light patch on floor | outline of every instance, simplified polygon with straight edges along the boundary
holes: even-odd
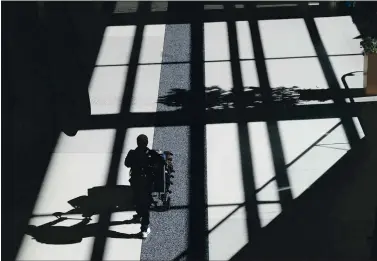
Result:
[[[329,119],[290,121],[283,121],[279,122],[279,126],[285,159],[286,164],[290,164],[287,170],[291,187],[294,198],[298,197],[340,159],[345,155],[350,148],[343,126],[341,125],[330,131],[334,126],[338,124],[340,120],[336,119]],[[318,142],[316,141],[324,134],[324,138]],[[308,147],[312,147],[306,153],[302,154]],[[299,129],[301,135],[296,135]],[[300,159],[296,160],[297,156]],[[295,160],[293,164],[290,163]]]
[[[205,63],[205,86],[207,87],[211,87],[215,86],[219,87],[223,90],[229,91],[233,88],[233,84],[231,70],[231,66],[230,62],[214,62],[210,63]]]
[[[327,55],[350,54],[362,53],[360,46],[361,39],[353,39],[356,37],[360,35],[360,34],[356,26],[353,22],[351,16],[338,16],[336,17],[320,17],[314,18],[315,23],[318,29],[318,31],[326,51]]]
[[[236,124],[215,124],[206,126],[207,165],[207,201],[208,205],[219,204],[242,204],[244,201],[244,195],[243,182],[240,161],[239,142]],[[209,260],[226,260],[230,258],[239,251],[242,247],[248,243],[245,208],[243,207],[212,231],[209,235]],[[211,228],[225,217],[232,211],[231,207],[209,207],[208,212],[208,221]]]
[[[274,58],[312,56],[316,56],[316,53],[308,31],[303,18],[299,19],[290,19],[266,20],[258,21],[262,44],[265,58]],[[302,72],[296,72],[297,76]]]
[[[258,191],[256,195],[258,201],[279,201],[279,195],[276,181],[274,180],[275,176],[271,147],[268,135],[267,125],[266,122],[254,122],[248,124],[249,137],[251,149],[251,156],[255,186]],[[281,206],[278,204],[258,204],[259,215],[262,227],[266,226],[269,223],[281,212]]]
[[[165,30],[166,25],[146,25],[144,31],[139,62],[140,64],[149,63],[161,63],[162,59],[164,42]]]
[[[215,22],[211,23],[204,23],[204,49],[205,51],[204,58],[206,62],[210,61],[229,60],[230,58],[229,48],[228,33],[226,22]]]
[[[145,112],[155,112],[157,108],[157,100],[159,88],[161,65],[139,65],[136,79],[134,92],[131,104],[131,108],[130,111],[134,113]]]
[[[131,236],[136,235],[140,232],[140,224],[124,224],[117,226],[110,226],[109,229],[111,231],[115,231],[120,238],[107,237],[104,255],[104,260],[140,260],[142,240],[141,238],[127,238],[127,236]],[[130,220],[136,212],[132,211],[128,212],[113,213],[111,217],[111,222]],[[123,235],[125,238],[122,238]]]
[[[158,63],[151,65],[139,65],[137,69],[137,73],[135,81],[135,87],[132,100],[130,112],[155,112],[157,108],[157,100],[159,88],[161,70],[161,66],[163,51],[165,31],[165,25],[147,25],[144,32],[140,56],[139,63]]]
[[[125,88],[125,83],[127,75],[128,70],[128,66],[113,66],[109,67],[96,67],[93,72],[91,82],[89,88],[89,92],[91,107],[91,115],[115,114],[120,112],[123,100],[123,96]]]
[[[108,26],[105,30],[102,43],[99,54],[97,58],[96,66],[111,65],[127,65],[129,62],[131,49],[133,44],[136,26],[132,25],[133,26]]]

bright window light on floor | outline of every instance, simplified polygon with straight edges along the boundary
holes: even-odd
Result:
[[[162,61],[163,50],[164,42],[165,29],[166,25],[146,25],[144,29],[142,44],[140,56],[139,63],[143,64],[144,63],[161,63]]]
[[[92,115],[115,114],[120,112],[125,88],[125,83],[128,70],[128,66],[110,66],[108,67],[96,67],[93,72],[91,82],[89,88],[89,93],[91,105],[91,111]]]
[[[262,44],[265,57],[269,59],[272,58],[295,57],[310,56],[316,56],[316,53],[308,31],[303,18],[300,19],[290,19],[266,20],[258,21]]]
[[[256,87],[260,88],[260,85],[258,76],[255,61],[253,60],[249,60],[251,61],[241,61],[240,63],[241,67],[242,79],[244,87]]]
[[[365,96],[365,90],[363,85],[364,81],[363,79],[364,75],[364,56],[361,54],[359,55],[332,56],[329,57],[332,67],[337,78],[339,84],[342,89],[349,93],[348,97],[352,97],[353,102],[372,102],[377,101],[377,96]],[[352,100],[349,98],[344,99],[349,103]]]
[[[242,59],[254,59],[254,52],[252,42],[250,29],[249,22],[247,21],[237,21],[236,23],[237,37],[239,53],[239,58]]]
[[[320,36],[327,53],[327,55],[336,55],[357,54],[361,54],[362,50],[360,47],[360,43],[361,39],[353,39],[356,37],[360,35],[360,34],[356,26],[353,22],[351,16],[340,16],[336,17],[320,17],[314,18]]]
[[[217,86],[224,90],[228,91],[232,89],[233,87],[232,75],[231,70],[231,66],[230,62],[208,62],[210,63],[205,63],[205,86],[208,87]]]
[[[317,119],[313,120],[279,121],[279,126],[286,164],[293,196],[297,198],[317,180],[350,150],[350,146],[346,137],[343,125],[340,123],[340,119]],[[298,129],[302,135],[297,135]]]
[[[251,159],[253,167],[253,173],[255,184],[255,188],[257,192],[256,196],[258,201],[279,201],[279,197],[277,184],[275,179],[275,172],[272,155],[271,146],[268,134],[267,124],[264,122],[255,122],[251,123],[248,123],[248,128],[251,151]],[[259,214],[262,228],[272,221],[281,211],[281,207],[279,203],[275,204],[258,204]]]
[[[228,33],[226,22],[215,22],[211,23],[204,23],[204,58],[206,62],[210,61],[229,60],[230,58],[229,48]]]
[[[244,193],[239,144],[237,128],[237,124],[214,124],[206,126],[207,168],[207,189],[208,205],[221,204],[240,204],[244,203]],[[209,260],[228,260],[242,248],[248,241],[246,222],[246,215],[244,206],[235,213],[229,217],[220,225],[209,234]],[[209,229],[213,228],[217,224],[238,206],[223,207],[208,207],[208,217]]]
[[[129,62],[131,49],[133,44],[136,26],[108,26],[105,31],[102,43],[96,64],[97,66],[110,65],[127,65]]]
[[[156,65],[139,65],[135,82],[135,86],[132,99],[130,112],[155,112],[157,107],[157,101],[160,83],[161,64]]]

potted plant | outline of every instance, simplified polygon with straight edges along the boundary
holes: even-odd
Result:
[[[375,38],[368,36],[363,39],[360,44],[364,51],[364,88],[366,88],[366,94],[369,95],[377,95],[377,38]]]

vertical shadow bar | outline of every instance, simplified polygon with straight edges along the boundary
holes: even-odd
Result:
[[[189,231],[188,254],[188,260],[208,260],[208,245],[207,222],[207,204],[206,187],[207,189],[205,154],[205,99],[204,76],[204,28],[202,20],[203,4],[194,2],[190,4],[197,16],[192,23],[191,38],[191,69],[190,73],[191,83],[192,101],[190,105],[190,109],[194,120],[190,127],[190,173],[189,210]]]
[[[300,10],[303,10],[304,18],[308,31],[322,69],[330,90],[332,90],[334,103],[338,105],[337,109],[342,110],[346,110],[354,105],[351,104],[347,104],[344,97],[343,99],[341,93],[341,88],[335,74],[325,48],[323,44],[317,27],[314,20],[313,16],[310,15],[308,6],[300,4]],[[340,118],[350,145],[351,149],[359,139],[358,133],[351,117],[342,117]]]
[[[283,210],[290,208],[293,198],[289,182],[287,171],[285,164],[284,154],[277,121],[275,120],[266,120],[272,155],[274,163],[274,167],[281,205]],[[255,58],[256,67],[261,89],[263,103],[266,105],[268,119],[272,118],[274,112],[273,105],[272,93],[268,77],[262,43],[259,29],[257,12],[255,4],[249,4],[245,6],[251,12],[251,19],[248,19],[251,35]]]
[[[228,32],[228,36],[230,55],[232,76],[235,96],[235,106],[237,110],[237,120],[240,151],[244,193],[245,197],[245,204],[247,224],[249,243],[252,239],[252,235],[254,236],[259,233],[261,227],[260,222],[255,187],[251,150],[251,146],[249,136],[249,132],[247,122],[241,118],[245,113],[245,105],[243,102],[242,96],[244,95],[242,75],[241,71],[239,54],[237,37],[237,33],[235,21],[227,21]],[[231,5],[226,5],[225,7],[226,11],[233,13],[233,9]]]
[[[135,82],[139,58],[141,50],[144,29],[145,25],[140,23],[136,28],[129,64],[128,72],[122,102],[119,119],[126,121],[127,117],[130,113],[130,109]],[[120,124],[116,132],[108,176],[106,186],[115,186],[117,183],[118,174],[122,151],[126,133],[126,124]],[[109,227],[111,216],[111,212],[108,211],[100,214],[99,225],[93,246],[91,260],[103,260],[106,241],[106,233]],[[140,3],[139,15],[141,15],[149,10],[150,3]]]

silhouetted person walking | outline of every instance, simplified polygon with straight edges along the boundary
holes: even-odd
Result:
[[[125,166],[131,169],[131,176],[130,181],[133,191],[134,201],[137,214],[133,217],[140,222],[141,220],[141,227],[142,237],[146,238],[150,232],[149,223],[150,214],[149,210],[151,203],[151,198],[154,170],[154,169],[158,163],[159,157],[157,152],[148,148],[148,136],[142,134],[137,137],[137,143],[138,147],[134,150],[130,150],[127,155],[125,161]]]

